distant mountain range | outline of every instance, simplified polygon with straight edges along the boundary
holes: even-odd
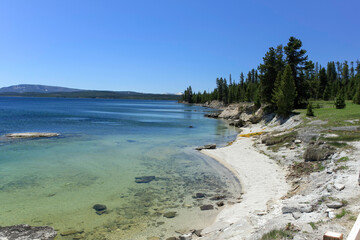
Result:
[[[30,84],[22,84],[6,87],[0,88],[0,96],[27,97],[45,97],[80,98],[96,98],[119,99],[142,99],[165,100],[179,100],[181,96],[174,94],[161,94],[141,93],[129,91],[108,91],[86,90],[75,89],[62,87]]]
[[[37,93],[45,93],[64,92],[70,92],[83,91],[79,89],[68,88],[53,86],[40,85],[30,84],[21,84],[19,85],[15,85],[7,87],[0,88],[0,93],[24,93],[28,92]]]

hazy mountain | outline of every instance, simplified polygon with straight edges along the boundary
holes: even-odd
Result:
[[[45,93],[64,92],[76,92],[81,91],[83,90],[69,88],[53,86],[40,85],[30,84],[21,84],[19,85],[15,85],[7,87],[0,88],[0,93],[25,93],[29,92],[36,93]]]
[[[24,84],[12,86],[0,88],[0,96],[25,97],[49,97],[72,98],[95,98],[118,99],[143,99],[166,100],[179,100],[181,96],[174,94],[161,94],[141,93],[129,91],[108,91],[86,90],[73,89],[69,88],[51,86]]]

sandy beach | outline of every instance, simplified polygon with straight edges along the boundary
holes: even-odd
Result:
[[[277,163],[264,154],[260,152],[253,146],[254,142],[252,137],[238,137],[232,145],[226,147],[213,150],[202,150],[202,153],[215,159],[231,170],[238,178],[241,184],[243,193],[241,198],[241,202],[233,205],[229,205],[218,215],[214,224],[203,230],[204,239],[250,239],[252,234],[261,223],[271,218],[271,213],[281,211],[279,199],[286,194],[290,187],[285,180],[285,174],[282,168],[276,164]],[[255,132],[261,128],[244,128],[242,133],[246,133]]]
[[[217,217],[214,224],[203,230],[202,234],[204,235],[203,239],[251,239],[251,235],[257,230],[261,223],[271,218],[271,213],[281,211],[279,199],[286,194],[290,187],[286,182],[284,170],[267,156],[256,149],[253,145],[254,143],[253,138],[238,136],[232,145],[225,147],[212,150],[201,150],[202,153],[218,161],[233,172],[238,178],[241,184],[242,190],[241,202],[233,205],[228,205]],[[259,127],[244,128],[242,134],[260,131]]]

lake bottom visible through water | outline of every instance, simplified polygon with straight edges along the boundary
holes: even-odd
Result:
[[[169,128],[154,128],[130,131],[120,131],[108,132],[108,124],[103,134],[81,131],[75,132],[73,128],[69,129],[56,138],[25,140],[2,140],[0,146],[0,200],[3,204],[0,217],[0,226],[6,226],[24,223],[35,226],[50,225],[58,231],[58,239],[146,239],[153,236],[161,239],[181,235],[175,231],[185,233],[191,229],[200,229],[210,224],[221,209],[211,197],[218,195],[226,196],[225,202],[235,199],[240,191],[238,182],[230,172],[215,161],[194,150],[197,145],[215,142],[224,144],[233,138],[235,132],[217,120],[203,119],[201,109],[195,108],[195,118],[188,122],[194,127]],[[106,210],[97,212],[92,208],[96,204],[106,205]],[[211,204],[215,209],[202,211],[199,206]],[[197,119],[209,125],[203,131],[197,123]],[[204,193],[206,198],[194,198],[197,193]],[[147,181],[137,184],[136,179],[142,179]],[[186,110],[194,111],[190,106]]]

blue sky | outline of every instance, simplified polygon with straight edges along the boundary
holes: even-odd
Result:
[[[301,39],[310,59],[324,65],[330,60],[353,61],[360,58],[360,23],[359,16],[360,2],[356,0],[348,1],[317,0],[291,1],[257,1],[223,0],[219,1],[201,0],[133,0],[129,1],[113,0],[31,0],[0,1],[0,87],[24,83],[52,85],[85,89],[150,92],[159,93],[183,91],[190,84],[195,91],[212,90],[215,86],[215,79],[220,76],[227,77],[231,72],[233,79],[238,80],[241,72],[247,73],[251,68],[256,68],[269,47],[287,43],[288,37],[293,36]]]

